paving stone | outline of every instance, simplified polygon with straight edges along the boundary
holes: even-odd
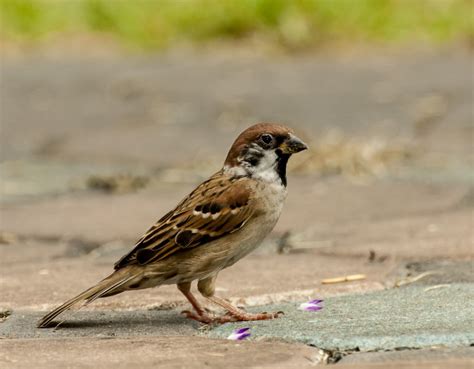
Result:
[[[287,340],[301,342],[329,351],[355,351],[393,350],[403,348],[418,348],[436,346],[456,347],[473,345],[474,341],[474,320],[472,316],[473,303],[471,298],[474,288],[473,284],[453,284],[446,288],[430,290],[420,286],[414,286],[362,294],[340,296],[326,299],[324,309],[318,312],[306,312],[298,310],[296,304],[287,304],[266,306],[259,309],[266,311],[285,311],[285,316],[280,320],[238,323],[221,326],[211,331],[211,337],[224,337],[237,327],[251,327],[254,337],[275,337]],[[324,298],[324,296],[313,296],[313,298]]]
[[[474,363],[474,348],[472,347],[449,348],[441,347],[436,347],[434,348],[391,351],[386,351],[358,353],[354,353],[342,357],[337,363],[339,367],[342,364],[362,364],[385,363],[389,365],[395,363],[403,364],[411,361],[421,364],[427,364],[439,362],[445,362],[451,360],[455,360],[465,365]]]
[[[219,369],[258,368],[297,369],[311,368],[321,360],[322,354],[316,349],[304,345],[279,342],[236,342],[225,340],[211,340],[201,337],[189,337],[167,336],[165,337],[132,337],[111,339],[107,337],[97,338],[70,338],[33,340],[29,339],[18,339],[0,340],[0,369],[11,369],[33,368],[40,369],[62,369],[66,368],[85,369],[102,368],[106,369],[127,368],[141,368],[145,369],[158,368],[172,369],[203,368]]]
[[[460,261],[454,262],[450,260],[432,260],[430,261],[421,261],[411,262],[406,265],[406,268],[409,274],[408,278],[417,279],[412,283],[419,285],[439,285],[440,288],[443,284],[458,283],[474,283],[474,261]],[[422,277],[418,279],[417,277]]]
[[[36,328],[36,324],[43,314],[37,312],[14,310],[11,314],[0,326],[0,338],[7,339],[38,338],[43,339],[74,337],[110,337],[157,336],[191,336],[199,333],[199,326],[197,322],[191,321],[182,316],[177,310],[160,310],[108,311],[96,311],[92,312],[76,311],[67,315],[67,320],[56,328],[41,329]]]

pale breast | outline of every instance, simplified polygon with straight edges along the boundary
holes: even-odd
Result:
[[[256,193],[258,193],[256,214],[236,236],[240,238],[232,248],[226,263],[226,267],[230,266],[252,251],[259,246],[264,239],[272,230],[276,224],[281,214],[284,202],[288,193],[285,186],[260,182]]]

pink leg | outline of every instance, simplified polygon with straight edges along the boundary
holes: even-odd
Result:
[[[196,312],[188,311],[181,312],[186,315],[186,317],[200,322],[206,324],[216,323],[221,324],[229,322],[242,321],[268,320],[277,318],[284,313],[283,312],[250,314],[234,306],[225,300],[214,295],[214,286],[215,276],[198,281],[198,288],[202,295],[210,301],[220,306],[228,311],[226,315],[215,317],[210,316],[200,304],[190,291],[191,283],[186,283],[178,284],[178,288],[188,300]]]
[[[188,300],[194,308],[195,312],[187,310],[182,311],[182,314],[185,314],[187,318],[193,319],[206,324],[209,324],[213,322],[213,318],[209,316],[205,310],[198,301],[195,297],[190,291],[191,283],[181,283],[183,284],[178,284],[178,288]]]

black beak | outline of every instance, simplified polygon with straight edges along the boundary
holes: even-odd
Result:
[[[283,153],[288,154],[293,154],[308,149],[308,147],[302,140],[297,137],[291,134],[289,138],[285,141],[283,143],[280,147]]]

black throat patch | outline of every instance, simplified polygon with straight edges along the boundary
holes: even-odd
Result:
[[[276,153],[278,157],[276,170],[283,184],[286,188],[287,184],[286,171],[288,161],[291,155],[282,153],[281,150],[276,149]]]

